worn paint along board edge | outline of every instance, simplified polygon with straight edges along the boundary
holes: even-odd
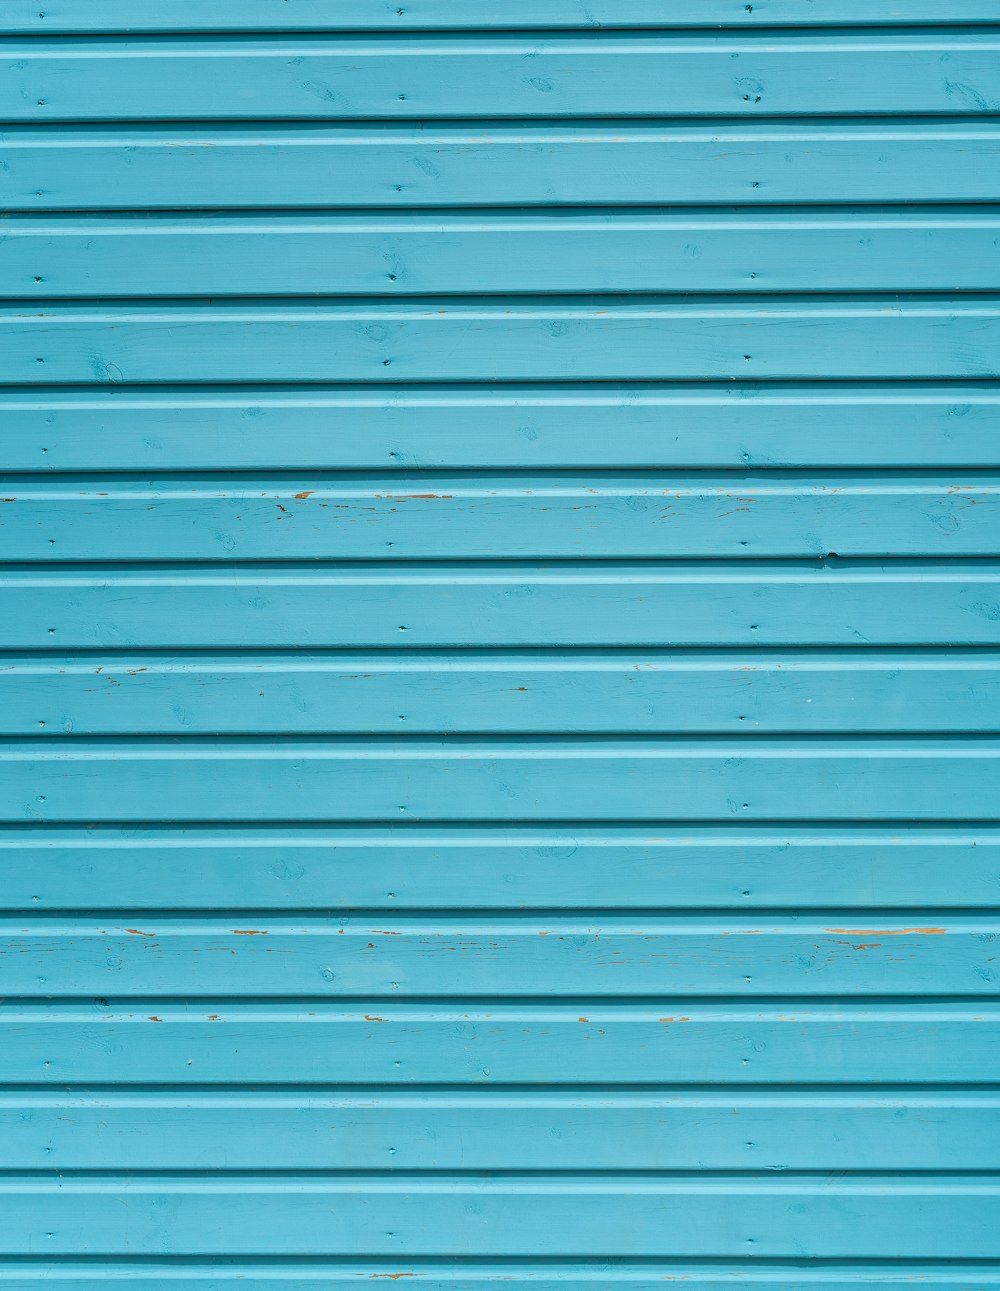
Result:
[[[116,922],[2,920],[0,924],[0,955],[7,993],[23,1000],[71,994],[205,997],[215,999],[245,992],[268,998],[318,995],[329,999],[381,996],[403,999],[463,996],[501,1000],[529,996],[542,981],[548,998],[571,997],[598,1000],[654,995],[767,997],[802,990],[817,998],[868,996],[996,995],[995,942],[1000,921],[927,912],[920,917],[937,922],[917,925],[894,917],[875,920],[829,914],[817,919],[600,915],[594,920],[502,916],[402,919],[345,918],[296,922],[254,918],[250,928],[215,919],[145,917],[140,928]]]
[[[456,526],[461,526],[463,554],[467,559],[527,559],[737,557],[813,557],[833,552],[843,557],[991,557],[997,548],[1000,479],[989,474],[806,476],[759,474],[690,476],[660,472],[655,475],[493,475],[473,477],[409,475],[399,483],[363,477],[202,478],[23,480],[0,493],[0,532],[8,562],[103,561],[119,557],[122,532],[130,533],[129,552],[132,560],[448,559],[454,554]]]
[[[584,999],[565,1003],[481,1005],[468,1000],[414,1004],[382,999],[337,1006],[313,998],[271,1003],[243,996],[238,1002],[205,1000],[198,1006],[157,997],[144,1001],[85,1000],[7,1001],[0,1010],[7,1083],[46,1085],[101,1083],[171,1085],[289,1084],[476,1085],[510,1083],[553,1086],[662,1084],[665,1071],[677,1086],[866,1083],[898,1085],[902,1071],[909,1086],[995,1083],[1000,1014],[990,1001],[883,1002],[863,999],[830,1005],[799,999],[751,1004],[664,998],[652,1003],[607,1004]]]
[[[106,655],[96,658],[0,655],[0,733],[8,735],[171,734],[476,733],[669,732],[1000,732],[1000,658],[993,652],[960,653],[954,646],[951,653],[864,652],[701,654],[656,652],[535,654],[458,653],[450,655],[310,654],[217,656]],[[581,685],[586,687],[588,703],[580,703]]]

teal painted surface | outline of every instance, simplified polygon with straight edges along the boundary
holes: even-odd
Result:
[[[660,466],[668,454],[670,469],[761,468],[1000,468],[1000,393],[992,383],[919,383],[615,384],[589,383],[573,387],[515,384],[386,386],[119,387],[67,391],[53,387],[0,390],[0,422],[19,431],[4,438],[11,469],[27,472],[225,471],[236,456],[247,471],[324,470],[335,459],[344,470],[565,468],[644,469]]]
[[[790,34],[781,42],[753,33],[664,34],[484,32],[471,39],[458,32],[445,35],[303,36],[273,40],[234,36],[223,42],[197,38],[64,39],[42,50],[32,41],[7,38],[0,47],[9,72],[0,89],[0,112],[8,122],[71,121],[332,120],[442,118],[744,117],[748,118],[915,113],[959,117],[995,113],[1000,106],[996,72],[1000,36],[990,28],[907,32]]]
[[[972,114],[959,117],[794,118],[688,121],[683,119],[547,122],[480,121],[297,123],[287,125],[181,122],[170,128],[150,122],[50,128],[13,124],[0,137],[5,209],[28,211],[253,208],[402,208],[500,206],[520,208],[560,204],[609,206],[623,198],[641,205],[739,203],[755,209],[770,203],[898,203],[997,202],[994,170],[1000,127],[991,115]]]
[[[551,214],[515,215],[505,211],[400,215],[231,215],[210,223],[190,217],[11,217],[1,225],[3,268],[26,296],[89,297],[97,286],[114,296],[242,296],[251,281],[257,295],[298,293],[403,296],[415,293],[654,292],[895,291],[903,273],[915,291],[1000,290],[1000,212],[958,206],[905,214],[875,207],[862,213],[832,207],[759,211],[693,208],[683,213],[649,209],[626,214],[599,210],[552,219]]]
[[[1000,133],[1000,12],[985,0],[497,0],[40,1],[0,0],[0,1079],[0,1291],[120,1286],[131,1291],[310,1291],[402,1277],[430,1291],[762,1286],[768,1291],[990,1291],[1000,1287]]]
[[[412,0],[404,6],[390,0],[216,0],[208,6],[196,0],[171,0],[170,4],[141,5],[132,0],[105,0],[98,9],[83,0],[54,0],[42,9],[27,0],[5,0],[0,11],[0,32],[5,34],[175,32],[250,32],[439,30],[623,29],[796,27],[933,25],[946,26],[977,24],[996,20],[992,0],[955,0],[946,7],[937,0],[759,0],[749,7],[741,0],[705,0],[694,6],[687,0],[520,0],[505,0],[492,6],[455,8],[453,0]]]

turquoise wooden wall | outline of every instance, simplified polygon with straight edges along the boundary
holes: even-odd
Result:
[[[694,1291],[998,1291],[1000,1284],[1000,217],[1000,5],[975,0],[0,0],[0,1291],[341,1291],[378,1279],[406,1279],[422,1291],[651,1291],[678,1280]]]

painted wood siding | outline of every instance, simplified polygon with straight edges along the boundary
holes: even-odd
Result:
[[[0,0],[0,1291],[340,1291],[372,1279],[407,1279],[424,1291],[651,1291],[677,1279],[693,1290],[1000,1291],[1000,256],[1000,7],[980,0]]]

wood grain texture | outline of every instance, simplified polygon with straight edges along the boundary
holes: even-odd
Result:
[[[271,1143],[270,1167],[277,1170],[366,1170],[374,1163],[389,1173],[433,1167],[440,1170],[518,1170],[528,1156],[543,1170],[806,1170],[819,1157],[833,1170],[904,1170],[921,1167],[941,1136],[949,1140],[956,1169],[991,1170],[998,1150],[997,1094],[960,1091],[817,1092],[802,1088],[775,1093],[751,1089],[718,1091],[528,1090],[454,1088],[429,1092],[377,1089],[362,1091],[283,1087],[254,1091],[223,1087],[216,1090],[31,1091],[0,1101],[0,1161],[5,1170],[26,1171],[40,1167],[73,1170],[116,1169],[124,1156],[140,1154],[148,1169],[198,1171],[206,1158],[226,1162],[227,1170],[258,1168],[260,1137]]]
[[[713,1261],[707,1268],[703,1260],[663,1259],[607,1267],[603,1260],[516,1261],[395,1258],[390,1256],[358,1260],[316,1257],[279,1266],[252,1256],[219,1260],[186,1259],[186,1276],[206,1280],[213,1289],[236,1283],[242,1291],[316,1291],[317,1286],[339,1288],[356,1285],[359,1278],[411,1278],[426,1291],[448,1291],[458,1278],[471,1291],[493,1291],[508,1283],[535,1291],[589,1291],[596,1279],[635,1291],[656,1291],[665,1279],[685,1278],[690,1291],[711,1291],[719,1286],[733,1287],[746,1277],[738,1260]],[[798,1291],[803,1286],[822,1286],[824,1291],[852,1291],[875,1284],[883,1291],[908,1291],[914,1265],[900,1262],[887,1274],[882,1261],[851,1260],[833,1265],[820,1260],[800,1273],[789,1273],[801,1262],[761,1261],[754,1269],[757,1279],[771,1291]],[[171,1258],[128,1260],[129,1291],[166,1291],[177,1284]],[[993,1289],[999,1282],[992,1268],[979,1261],[953,1261],[946,1270],[926,1276],[920,1285],[927,1291],[950,1291],[960,1276],[977,1279],[978,1285]],[[66,1257],[58,1265],[81,1291],[99,1291],[120,1268],[120,1260],[82,1260]],[[24,1275],[22,1259],[0,1259],[0,1271],[15,1291],[35,1291],[31,1273]]]
[[[0,87],[0,117],[11,122],[360,119],[843,116],[931,114],[962,116],[995,113],[1000,105],[995,69],[1000,46],[1000,28],[983,32],[849,33],[788,34],[781,42],[754,33],[530,35],[492,32],[477,36],[302,36],[274,39],[234,36],[227,40],[61,38],[48,44],[7,38],[0,51],[9,73]]]
[[[795,999],[772,1002],[713,1002],[667,998],[649,1002],[581,1003],[481,1003],[467,999],[406,1004],[383,999],[336,1005],[324,1000],[181,1002],[170,999],[105,1003],[101,1000],[5,1003],[0,1010],[8,1080],[41,1086],[76,1084],[218,1085],[290,1083],[322,1087],[342,1083],[379,1086],[529,1084],[572,1089],[579,1085],[765,1086],[772,1083],[804,1086],[859,1083],[894,1084],[904,1075],[906,1086],[993,1083],[1000,1014],[995,1002],[887,1002],[862,999],[837,1003]]]
[[[1000,768],[999,740],[820,740],[602,739],[478,739],[454,736],[445,739],[267,740],[86,740],[6,741],[0,744],[0,821],[22,821],[397,821],[729,820],[995,820],[997,812],[994,783]]]
[[[71,909],[101,911],[106,919],[121,911],[255,912],[234,919],[234,927],[267,911],[376,910],[383,919],[400,910],[576,910],[842,910],[833,922],[880,921],[888,910],[912,920],[943,909],[986,910],[995,907],[1000,838],[996,825],[756,825],[732,821],[713,825],[547,825],[422,826],[408,822],[379,825],[82,826],[8,825],[0,829],[0,908],[22,915]]]
[[[83,658],[5,655],[0,661],[0,733],[11,735],[241,734],[502,733],[683,733],[990,732],[1000,729],[1000,656],[995,652],[962,653],[953,647],[950,651],[844,652],[689,652],[683,651],[563,652],[347,653],[343,652],[223,655],[138,653],[95,661]]]
[[[105,0],[97,10],[83,0],[52,0],[43,11],[27,0],[6,0],[0,13],[0,31],[6,33],[181,32],[466,30],[566,28],[570,29],[732,27],[867,25],[892,27],[904,24],[958,25],[996,22],[996,11],[990,0],[955,0],[944,9],[936,0],[882,0],[866,3],[862,0],[812,0],[807,9],[795,0],[759,0],[749,8],[740,0],[704,0],[694,9],[686,0],[594,0],[506,0],[486,10],[477,6],[457,6],[449,0],[413,0],[404,8],[387,0],[216,0],[173,0],[168,4],[136,6],[128,0]]]
[[[672,211],[512,214],[503,211],[428,215],[301,215],[99,218],[9,217],[0,223],[0,295],[29,298],[108,296],[128,298],[243,295],[251,282],[257,295],[399,295],[424,293],[524,293],[651,292],[995,291],[1000,289],[1000,213],[969,208],[930,211],[903,207],[878,211],[773,209],[764,212]]]
[[[125,384],[154,382],[318,382],[813,379],[988,379],[1000,373],[1000,297],[769,298],[765,301],[609,296],[528,300],[484,297],[473,303],[446,298],[311,303],[295,299],[229,303],[37,304],[0,307],[0,384]]]
[[[391,491],[401,473],[415,469],[606,469],[929,468],[997,469],[1000,465],[1000,395],[991,384],[738,383],[601,385],[590,382],[578,385],[390,387],[101,388],[0,390],[0,463],[6,472],[129,472],[240,471],[311,470],[378,470]]]
[[[179,123],[170,128],[153,124],[66,128],[11,125],[0,136],[0,195],[4,209],[32,211],[281,208],[547,207],[622,204],[666,205],[731,204],[753,208],[769,204],[997,202],[994,165],[1000,132],[992,117],[886,118],[688,122],[674,118],[659,122],[569,123],[496,122],[215,124]]]
[[[999,10],[986,0],[499,0],[493,5],[445,0],[0,0],[0,1228],[0,1290],[305,1291],[409,1278],[433,1291],[650,1291],[677,1280],[693,1291],[999,1291],[1000,559]]]
[[[458,1256],[505,1256],[516,1232],[518,1256],[600,1256],[610,1243],[627,1239],[641,1256],[720,1254],[735,1258],[751,1242],[767,1256],[793,1257],[807,1240],[821,1257],[878,1256],[903,1241],[916,1256],[933,1254],[944,1239],[960,1258],[996,1258],[1000,1194],[994,1184],[930,1176],[917,1182],[873,1179],[708,1179],[624,1177],[600,1179],[452,1177],[376,1180],[363,1176],[316,1179],[274,1176],[207,1180],[198,1176],[41,1180],[11,1176],[0,1188],[9,1219],[0,1240],[4,1254],[29,1254],[46,1230],[53,1254],[121,1253],[135,1244],[168,1252],[254,1254],[262,1242],[277,1256],[346,1254],[392,1256],[400,1246],[418,1255],[436,1254],[447,1241]],[[237,1207],[248,1222],[233,1226],[224,1220]],[[44,1206],[50,1228],[42,1231],[37,1216]]]
[[[309,477],[186,480],[92,479],[86,483],[18,482],[0,499],[0,536],[8,561],[107,561],[118,556],[122,531],[134,532],[129,551],[134,560],[442,560],[454,555],[456,529],[462,532],[462,555],[468,559],[652,559],[752,557],[992,556],[1000,524],[1000,475],[796,477],[784,472],[770,475],[678,476],[583,475],[464,477],[411,474],[393,488],[382,478]]]
[[[951,645],[1000,646],[1000,573],[995,562],[841,561],[725,562],[496,564],[470,561],[454,564],[216,565],[166,567],[118,566],[10,567],[0,578],[7,644],[10,649],[305,648],[704,646],[792,646]]]
[[[1000,916],[926,915],[944,921],[920,926],[895,916],[871,920],[833,914],[818,918],[604,915],[594,919],[491,915],[487,918],[466,912],[448,916],[311,918],[307,923],[254,916],[248,929],[223,919],[146,916],[138,928],[79,919],[41,920],[28,927],[16,918],[0,919],[0,967],[9,994],[26,999],[78,994],[219,999],[244,994],[262,998],[453,998],[458,995],[499,1001],[534,996],[542,982],[546,1000],[562,997],[601,1001],[629,996],[754,998],[801,993],[814,997],[958,995],[988,999],[996,994],[998,975],[994,951]]]

